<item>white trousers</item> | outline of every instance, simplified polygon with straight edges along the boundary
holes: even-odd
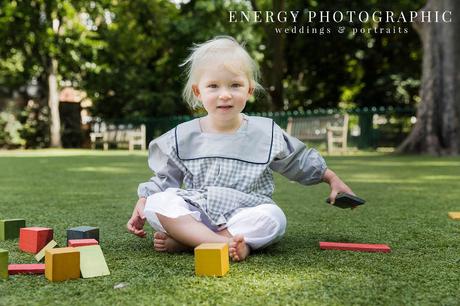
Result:
[[[255,207],[241,208],[235,215],[230,218],[226,224],[218,228],[213,227],[208,220],[204,220],[206,217],[200,210],[186,202],[183,198],[176,195],[173,189],[154,194],[148,197],[145,207],[144,213],[149,224],[157,231],[167,233],[161,224],[156,214],[160,214],[170,218],[176,218],[186,215],[190,215],[196,220],[204,224],[214,231],[222,230],[226,228],[232,236],[239,234],[243,235],[247,244],[253,249],[257,249],[265,247],[278,241],[284,235],[286,227],[286,218],[283,212],[277,205],[271,204],[263,204]]]

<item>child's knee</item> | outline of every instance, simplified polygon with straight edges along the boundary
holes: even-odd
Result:
[[[171,198],[176,195],[169,193],[163,192],[159,192],[148,197],[146,203],[144,210],[144,214],[148,223],[150,224],[155,231],[165,232],[165,231],[158,218],[158,214],[163,215],[170,208]]]
[[[265,204],[257,206],[258,210],[258,215],[266,222],[262,222],[261,226],[271,230],[275,236],[280,236],[284,235],[287,223],[285,215],[281,208],[276,205],[272,204]]]
[[[159,192],[148,197],[146,203],[144,210],[144,214],[148,220],[155,214],[163,211],[164,210],[164,206],[167,205],[167,196],[163,193],[165,192]]]

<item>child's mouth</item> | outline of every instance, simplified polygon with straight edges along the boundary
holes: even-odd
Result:
[[[222,109],[229,109],[233,107],[234,106],[217,106],[217,108]]]

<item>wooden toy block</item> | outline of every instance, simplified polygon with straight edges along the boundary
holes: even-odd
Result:
[[[98,241],[98,243],[100,243],[99,234],[99,228],[95,227],[87,226],[78,226],[80,227],[71,228],[67,230],[67,244],[69,240],[80,239],[94,239]]]
[[[371,244],[353,243],[349,243],[327,242],[320,242],[320,249],[333,250],[347,250],[351,251],[370,252],[380,252],[387,253],[391,252],[391,248],[387,245],[383,244]]]
[[[45,270],[45,264],[10,264],[8,267],[8,271],[9,275],[20,274],[44,274]]]
[[[5,220],[0,220],[0,240],[14,239],[19,237],[20,228],[26,227],[24,219],[7,219]]]
[[[19,243],[19,247],[22,251],[35,254],[45,247],[53,238],[53,229],[49,228],[39,227],[28,227],[20,229]]]
[[[80,251],[80,268],[81,274],[83,278],[88,278],[101,276],[110,275],[110,272],[105,260],[103,253],[99,245],[91,245],[87,246],[83,246],[75,248]]]
[[[98,245],[98,241],[94,239],[70,239],[72,240],[68,240],[68,246],[71,247],[76,247],[94,245]]]
[[[45,255],[45,251],[49,249],[51,249],[57,246],[57,243],[53,240],[52,240],[44,247],[35,255],[35,259],[39,262],[43,259]]]
[[[224,276],[229,270],[229,265],[228,244],[224,243],[204,243],[194,248],[195,260],[195,274],[202,276]]]
[[[448,215],[450,219],[455,220],[460,220],[460,212],[449,212]]]
[[[8,277],[8,251],[3,249],[0,249],[0,279],[7,279]]]
[[[50,249],[45,251],[45,277],[49,280],[54,282],[57,281],[62,281],[72,279],[78,279],[80,276],[80,252],[76,248],[68,247],[63,248],[58,248]]]

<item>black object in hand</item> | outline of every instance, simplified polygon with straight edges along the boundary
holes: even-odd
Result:
[[[347,193],[338,193],[336,197],[335,201],[333,205],[342,208],[351,208],[360,205],[364,204],[366,202],[365,200]],[[330,199],[328,198],[327,197],[326,202],[330,204]]]

